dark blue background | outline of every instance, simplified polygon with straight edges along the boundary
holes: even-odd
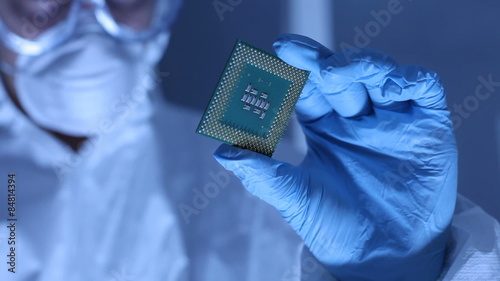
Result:
[[[370,40],[369,46],[390,54],[401,64],[420,64],[439,73],[447,89],[449,106],[453,109],[454,104],[463,104],[467,97],[473,95],[480,76],[487,77],[491,74],[494,81],[500,81],[500,2],[491,0],[485,1],[430,1],[417,1],[401,0],[402,13],[392,16],[390,23]],[[176,103],[199,109],[200,117],[215,87],[236,39],[240,38],[272,52],[272,43],[277,34],[288,31],[285,23],[287,18],[286,1],[244,0],[230,12],[226,12],[222,22],[213,6],[213,1],[187,0],[173,29],[172,41],[161,65],[161,70],[170,72],[170,76],[163,83],[168,99]],[[459,149],[459,191],[500,220],[500,87],[486,100],[480,102],[479,107],[466,118],[462,118],[462,123],[456,130]],[[342,41],[353,45],[356,27],[362,29],[374,19],[371,11],[377,12],[386,8],[389,0],[337,0],[331,13],[336,27],[323,26],[335,34],[336,48]]]

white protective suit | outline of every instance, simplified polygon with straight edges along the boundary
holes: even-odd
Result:
[[[166,103],[159,92],[151,93],[151,98],[144,101],[129,100],[129,116],[115,125],[113,130],[90,139],[78,153],[74,153],[64,144],[32,123],[12,102],[0,83],[0,189],[0,280],[44,281],[77,280],[219,280],[330,280],[323,268],[304,250],[300,240],[274,209],[246,192],[236,179],[215,162],[211,154],[220,143],[194,134],[201,114]],[[500,228],[497,222],[477,207],[460,196],[453,224],[453,238],[443,274],[442,280],[500,280]],[[9,233],[7,218],[7,176],[10,172],[16,174],[16,261],[14,274],[8,271]],[[292,141],[285,141],[280,144],[276,157],[286,160],[298,161],[282,155],[295,155]]]
[[[4,180],[0,198],[2,203],[0,237],[0,280],[46,281],[69,280],[280,280],[296,280],[302,245],[299,238],[274,209],[249,194],[213,159],[212,153],[219,143],[194,134],[200,113],[190,112],[165,103],[158,93],[153,94],[152,100],[129,103],[131,115],[115,126],[114,130],[90,139],[79,152],[75,153],[57,139],[32,123],[13,103],[0,84],[0,171]],[[7,176],[10,172],[16,175],[16,255],[15,274],[8,272],[7,257],[9,231],[7,227]],[[180,211],[181,207],[196,212],[189,216]],[[214,184],[221,189],[213,189]]]

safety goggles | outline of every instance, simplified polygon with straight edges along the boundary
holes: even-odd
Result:
[[[28,55],[38,55],[51,50],[62,44],[82,30],[81,26],[86,24],[90,21],[98,23],[104,31],[114,38],[125,41],[145,41],[153,37],[162,31],[168,30],[174,20],[182,1],[177,0],[50,0],[0,0],[2,7],[0,7],[0,43],[19,54]]]

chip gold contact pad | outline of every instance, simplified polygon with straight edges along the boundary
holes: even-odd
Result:
[[[197,129],[197,133],[231,144],[270,156],[272,155],[286,128],[298,98],[309,76],[309,72],[294,67],[286,63],[274,55],[239,40],[236,44],[203,117]]]

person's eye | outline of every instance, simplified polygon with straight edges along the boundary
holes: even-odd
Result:
[[[111,14],[114,18],[117,23],[123,24],[135,30],[143,30],[149,28],[155,7],[157,2],[162,0],[107,0],[106,2],[110,10]]]
[[[10,30],[22,37],[32,39],[36,37],[46,30],[65,19],[68,14],[69,8],[72,1],[68,0],[0,0],[0,18]]]

